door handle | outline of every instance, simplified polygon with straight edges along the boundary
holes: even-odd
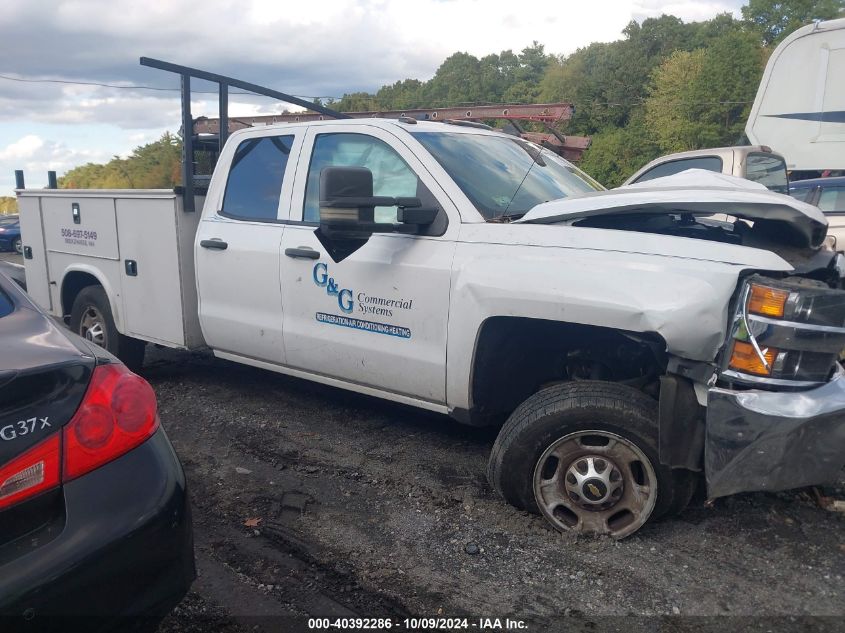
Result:
[[[285,255],[294,258],[303,258],[316,260],[320,258],[320,253],[313,249],[306,247],[300,247],[298,248],[289,248],[285,249]]]
[[[223,241],[219,239],[211,239],[207,240],[202,240],[199,245],[205,248],[219,250],[226,250],[228,246],[227,242]]]

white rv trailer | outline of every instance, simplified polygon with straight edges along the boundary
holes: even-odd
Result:
[[[797,30],[779,44],[769,59],[752,108],[746,128],[746,133],[751,143],[770,146],[786,157],[788,169],[795,171],[845,169],[845,18],[809,24]]]

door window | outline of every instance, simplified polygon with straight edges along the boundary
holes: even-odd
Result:
[[[431,197],[417,176],[393,148],[386,143],[374,137],[362,134],[348,133],[328,133],[316,135],[309,168],[306,186],[303,220],[307,222],[319,222],[319,202],[320,174],[323,168],[331,166],[349,166],[364,167],[370,170],[373,176],[373,196],[408,197],[418,197],[424,200]],[[375,223],[395,223],[397,219],[397,207],[375,207]]]
[[[689,169],[702,169],[715,172],[722,172],[722,159],[717,156],[708,156],[706,157],[700,157],[676,160],[660,164],[641,175],[635,182],[642,182],[661,177],[673,175]]]
[[[815,189],[811,187],[803,187],[801,188],[790,188],[789,195],[795,199],[803,202],[807,202],[810,196],[811,192]]]
[[[831,187],[823,186],[819,199],[818,206],[823,212],[841,212],[845,213],[845,186],[839,186]]]
[[[229,172],[221,214],[239,219],[263,221],[277,220],[278,209],[283,178],[294,138],[293,134],[285,136],[270,136],[245,140],[238,145]]]

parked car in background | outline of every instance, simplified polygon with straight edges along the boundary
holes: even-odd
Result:
[[[11,215],[7,216],[0,216],[0,251],[15,251],[19,253],[23,253],[19,219],[19,215]]]
[[[803,180],[791,183],[790,188],[790,195],[799,200],[817,206],[825,215],[829,221],[828,236],[834,238],[834,249],[839,250],[845,249],[845,177],[832,177]]]
[[[700,169],[732,175],[763,184],[770,190],[784,194],[788,192],[789,184],[785,160],[783,156],[773,151],[768,146],[737,146],[696,150],[671,154],[657,158],[646,165],[623,183],[627,185],[676,174],[689,169]]]
[[[14,629],[16,621],[29,630],[100,630],[104,627],[126,630],[138,624],[152,626],[183,598],[195,576],[191,520],[183,470],[157,416],[156,399],[151,386],[106,351],[61,328],[6,276],[0,273],[0,519],[0,621]],[[95,626],[67,627],[67,616],[96,619]],[[126,616],[144,618],[128,624]]]

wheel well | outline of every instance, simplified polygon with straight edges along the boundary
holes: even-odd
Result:
[[[99,280],[93,275],[89,273],[78,271],[74,271],[67,274],[63,280],[61,292],[61,298],[62,314],[66,315],[70,314],[74,301],[83,288],[94,285],[101,285]]]
[[[657,399],[659,391],[659,377],[666,368],[665,341],[656,333],[636,333],[596,326],[514,317],[493,317],[484,322],[478,337],[472,373],[470,418],[472,424],[501,424],[520,403],[544,386],[553,383],[577,380],[602,380],[630,385]]]

